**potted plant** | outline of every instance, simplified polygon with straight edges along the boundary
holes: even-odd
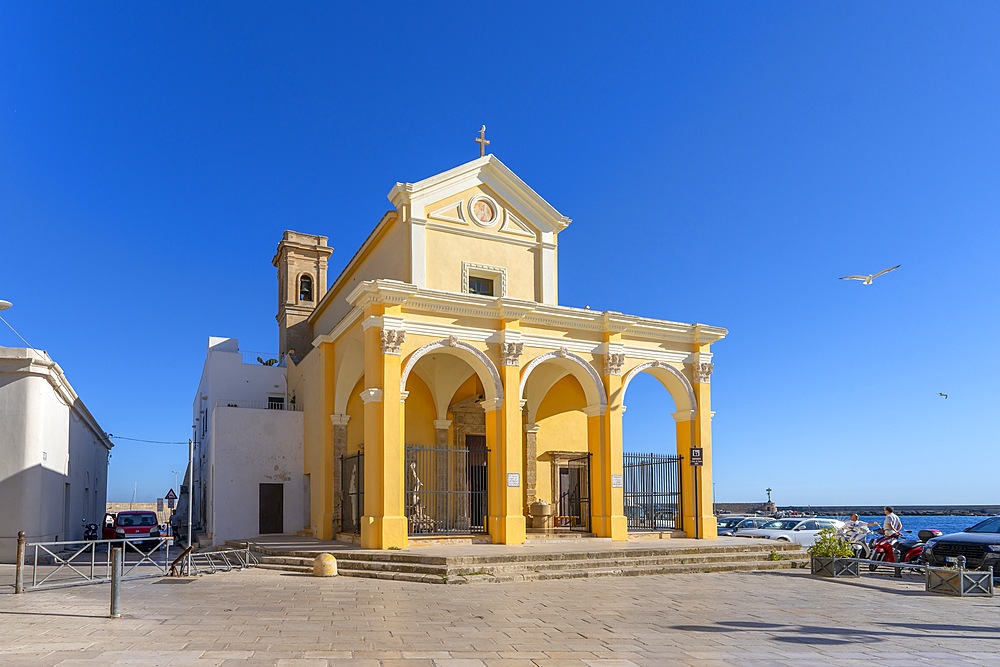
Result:
[[[834,529],[826,528],[818,532],[815,543],[808,549],[811,557],[811,573],[818,576],[837,577],[860,577],[859,563],[848,540],[838,535]]]

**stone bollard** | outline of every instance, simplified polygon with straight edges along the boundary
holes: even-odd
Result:
[[[313,570],[314,576],[321,577],[337,576],[338,574],[336,558],[331,554],[325,553],[319,555],[314,559]]]

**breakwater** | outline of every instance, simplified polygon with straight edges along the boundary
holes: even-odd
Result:
[[[893,505],[895,512],[901,516],[985,516],[1000,515],[1000,505],[939,505],[935,506],[919,505]],[[854,505],[850,506],[796,505],[779,505],[778,510],[783,511],[793,511],[805,514],[848,515],[855,512],[862,515],[871,515],[878,516],[883,514],[883,506]]]

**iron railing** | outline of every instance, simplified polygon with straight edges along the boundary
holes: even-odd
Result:
[[[39,590],[89,584],[111,582],[113,568],[112,551],[114,547],[121,547],[123,556],[122,580],[167,576],[170,563],[170,545],[174,538],[145,538],[141,540],[123,539],[27,543],[24,547],[24,559],[17,567],[15,589],[25,591]]]
[[[240,350],[243,365],[253,365],[286,367],[286,359],[285,355],[281,355],[271,352],[266,352],[244,351]]]
[[[340,482],[341,496],[341,531],[346,533],[360,534],[361,520],[364,513],[364,453],[360,451],[350,456],[341,456],[341,478]]]
[[[488,532],[489,499],[488,494],[488,450],[484,448],[467,449],[406,445],[404,469],[405,487],[405,508],[410,534],[479,534]]]
[[[300,404],[289,403],[285,401],[272,401],[268,400],[262,401],[240,400],[231,400],[221,399],[215,402],[215,407],[226,407],[256,409],[293,411],[298,412],[302,412],[304,407]]]
[[[681,515],[681,489],[679,468],[683,457],[650,453],[624,453],[623,470],[624,507],[629,531],[655,531],[676,529]]]

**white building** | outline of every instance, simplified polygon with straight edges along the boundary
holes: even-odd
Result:
[[[106,502],[108,465],[112,443],[73,389],[61,368],[41,349],[0,347],[0,562],[15,562],[17,533],[23,530],[29,542],[83,539],[83,522],[101,522]]]
[[[286,393],[284,362],[278,356],[239,351],[238,339],[210,337],[203,371],[193,406],[193,430],[194,450],[193,523],[197,532],[215,546],[231,539],[246,539],[265,534],[296,533],[309,524],[307,477],[303,473],[303,425],[301,408]],[[177,510],[186,526],[186,494],[182,493]]]

